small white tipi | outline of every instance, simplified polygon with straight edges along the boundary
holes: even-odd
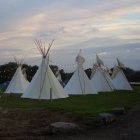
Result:
[[[62,79],[61,74],[59,70],[60,69],[58,69],[55,74],[55,75],[57,79],[60,83],[62,86],[63,87],[65,87],[65,84]]]
[[[30,84],[22,96],[22,98],[39,99],[52,99],[65,98],[69,96],[64,92],[64,90],[62,86],[61,86],[59,82],[56,78],[49,66],[49,51],[51,47],[53,42],[50,45],[49,43],[49,47],[46,51],[45,48],[44,46],[43,48],[42,42],[39,40],[35,40],[35,44],[36,44],[39,50],[42,55],[42,61],[37,72],[33,78]]]
[[[6,93],[19,93],[19,94],[24,92],[26,89],[29,83],[25,78],[22,72],[21,67],[21,62],[19,61],[15,61],[17,62],[17,66],[18,66],[16,71],[14,75],[7,88],[5,92]]]
[[[132,90],[132,88],[127,79],[124,73],[123,72],[122,68],[126,68],[125,67],[123,63],[118,60],[120,59],[117,59],[117,61],[118,65],[116,67],[116,64],[113,70],[112,76],[111,76],[113,83],[114,84],[116,89],[119,90]]]
[[[82,53],[81,49],[77,57],[76,58],[77,65],[77,69],[74,73],[70,80],[68,82],[64,89],[65,89],[66,92],[70,94],[84,94],[82,95],[87,94],[97,94],[97,92],[93,85],[91,83],[85,72],[83,68],[83,64],[85,61],[85,59],[82,54]]]
[[[91,81],[92,83],[95,87],[98,92],[109,92],[114,90],[114,86],[111,80],[111,79],[105,70],[101,68],[101,65],[104,65],[103,61],[97,56],[99,55],[96,55],[96,62],[97,60],[96,64],[93,65],[93,67],[91,77]]]
[[[59,71],[59,69],[58,69],[55,74],[55,75],[58,80],[58,81],[62,81],[61,75]]]

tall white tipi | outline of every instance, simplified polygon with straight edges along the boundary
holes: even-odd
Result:
[[[19,93],[19,94],[24,92],[26,89],[29,83],[25,78],[23,74],[21,69],[22,63],[18,60],[16,60],[17,65],[17,69],[13,77],[12,78],[12,79],[9,84],[5,92],[6,93]]]
[[[103,61],[100,59],[98,55],[96,55],[96,62],[97,60],[96,64],[93,65],[91,76],[91,81],[92,83],[95,87],[98,92],[109,92],[114,90],[114,86],[111,80],[111,79],[107,73],[102,67],[101,69],[101,65],[104,65]]]
[[[42,55],[42,61],[40,65],[38,70],[32,80],[30,84],[22,96],[22,98],[39,99],[52,99],[65,98],[69,96],[64,92],[64,90],[62,86],[61,86],[59,82],[56,78],[49,66],[49,52],[52,45],[53,41],[52,42],[49,46],[47,50],[45,48],[40,40],[35,40],[35,44],[36,44],[39,50]]]
[[[132,90],[132,88],[127,79],[122,69],[125,68],[124,64],[121,62],[120,61],[117,57],[117,66],[116,64],[113,70],[112,76],[111,76],[113,83],[114,84],[116,89],[121,90]]]
[[[70,80],[68,82],[64,89],[65,89],[66,92],[70,94],[97,94],[97,92],[93,85],[91,83],[85,72],[83,68],[83,64],[85,61],[85,59],[82,54],[82,53],[81,49],[80,51],[77,57],[76,56],[77,68]]]

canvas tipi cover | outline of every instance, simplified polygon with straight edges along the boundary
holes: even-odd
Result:
[[[106,73],[101,67],[97,67],[95,71],[94,69],[94,73],[92,77],[91,76],[91,81],[92,83],[95,87],[98,92],[108,92],[106,91],[110,92],[108,91],[113,91],[114,87],[112,82],[109,77]]]
[[[23,74],[22,73],[21,66],[18,66],[18,67],[14,75],[7,88],[5,92],[6,93],[23,93],[26,89],[29,83],[25,78]]]
[[[59,71],[59,69],[58,69],[55,74],[55,75],[58,80],[58,81],[62,81],[61,75]]]
[[[115,66],[113,70],[113,73],[111,77],[114,85],[116,89],[121,90],[132,90],[132,88],[127,79],[124,73],[123,74],[123,70],[118,66]]]
[[[42,45],[40,41],[36,41],[37,46],[39,46],[39,50],[40,49],[43,56],[42,59],[42,61],[37,72],[33,78],[30,84],[24,93],[22,97],[23,98],[40,99],[53,99],[64,98],[68,97],[68,96],[64,91],[63,87],[61,86],[59,82],[56,78],[49,66],[49,55],[48,57],[49,50],[51,46],[51,44],[47,52],[43,51],[46,50],[43,48],[42,50]],[[50,94],[51,93],[53,94]]]
[[[61,74],[59,70],[60,69],[58,69],[55,74],[55,75],[57,79],[60,83],[62,87],[65,87],[65,84],[62,79]]]
[[[93,66],[91,76],[91,81],[93,85],[94,85],[98,92],[106,92],[113,91],[114,87],[113,83],[112,82],[110,76],[109,78],[109,74],[100,66],[104,66],[105,68],[104,63],[96,53],[96,62]]]
[[[116,89],[114,84],[113,83],[113,82],[110,75],[108,70],[105,70],[104,72],[109,83],[112,89],[115,90]]]
[[[77,66],[77,70],[76,70],[71,78],[65,87],[66,88],[64,88],[67,93],[72,94],[97,94],[97,92],[93,85],[91,83],[89,79],[84,71],[83,66],[83,62],[84,64],[85,60],[82,54],[81,49],[77,57],[76,58]]]

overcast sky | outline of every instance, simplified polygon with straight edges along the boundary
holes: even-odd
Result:
[[[53,39],[55,39],[51,52],[50,57],[52,63],[57,64],[65,69],[69,69],[74,68],[75,58],[80,49],[82,49],[86,60],[84,67],[91,67],[92,63],[95,62],[95,53],[98,53],[100,57],[104,60],[105,64],[109,67],[113,66],[115,61],[116,57],[120,58],[120,59],[125,65],[134,69],[140,70],[140,0],[0,0],[0,64],[6,63],[13,60],[13,56],[16,56],[24,58],[25,63],[33,64],[38,64],[40,60],[40,55],[34,44],[33,40],[37,38],[49,43]]]

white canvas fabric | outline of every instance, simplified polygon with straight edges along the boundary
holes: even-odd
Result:
[[[111,77],[114,85],[115,87],[115,89],[122,90],[132,90],[132,88],[127,79],[125,75],[121,69],[117,66],[116,66],[113,71],[113,73]]]
[[[69,96],[64,92],[64,90],[62,86],[61,86],[59,82],[56,78],[49,66],[49,60],[47,56],[46,60],[44,57],[42,60],[42,62],[37,72],[33,78],[33,79],[28,87],[22,96],[22,98],[40,99],[50,99],[50,98],[52,95],[52,99],[65,98]],[[52,94],[51,96],[50,93],[50,89],[52,89]]]
[[[92,78],[96,71],[96,69],[100,66],[96,63],[94,64],[93,65],[91,73],[90,80]]]
[[[102,66],[100,65],[104,66],[104,62],[100,59],[98,55],[96,53],[96,64],[97,62],[98,66]]]
[[[55,74],[55,75],[57,79],[63,88],[64,86],[65,88],[65,84],[62,79],[61,74],[59,71],[59,69]]]
[[[117,63],[119,67],[125,69],[125,65],[117,58],[115,59],[117,59]]]
[[[83,68],[83,64],[85,60],[81,52],[81,50],[79,54],[76,58],[77,65],[77,69],[74,73],[70,80],[68,82],[64,89],[65,91],[66,92],[70,94],[84,94],[82,95],[87,94],[97,94],[97,92],[93,85],[91,83],[85,72]]]
[[[60,70],[58,70],[55,75],[57,76],[55,77],[59,80],[57,81],[62,81],[61,75],[59,71]]]
[[[14,75],[7,88],[5,92],[6,93],[23,93],[26,89],[29,83],[25,78],[23,74],[22,75],[21,66],[19,66],[16,71]]]
[[[76,60],[78,66],[79,65],[82,67],[85,61],[85,58],[83,57],[82,50],[80,50],[78,56],[77,55],[75,62]]]
[[[112,90],[115,90],[116,89],[114,84],[113,83],[112,79],[111,78],[111,77],[107,71],[103,71],[105,72],[105,75],[110,86],[111,86]]]
[[[106,74],[105,71],[104,71],[99,67],[97,68],[96,69],[93,76],[92,75],[91,82],[95,87],[98,92],[106,92],[113,91],[114,87],[112,81],[110,79],[109,75]]]

